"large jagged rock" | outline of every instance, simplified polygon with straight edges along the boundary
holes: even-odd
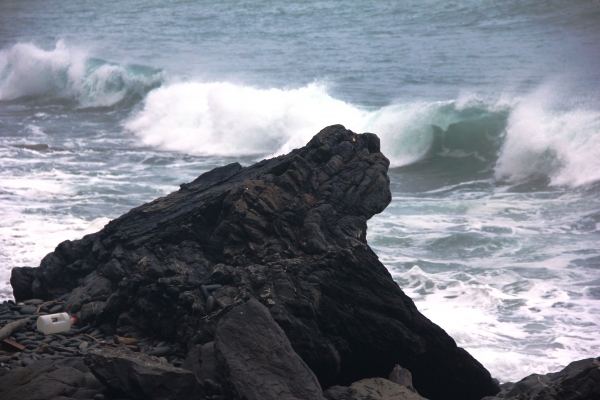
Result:
[[[229,398],[251,400],[323,400],[322,391],[316,376],[293,350],[284,332],[275,322],[271,316],[268,309],[255,299],[251,300],[231,311],[220,320],[216,331],[214,344],[217,363],[216,369],[224,385]]]
[[[108,224],[103,230],[79,240],[62,242],[34,271],[13,269],[15,296],[29,295],[50,300],[70,292],[65,308],[83,317],[84,322],[131,336],[153,336],[191,347],[213,341],[218,320],[233,308],[254,297],[264,304],[290,341],[294,350],[316,374],[322,386],[343,385],[374,376],[385,377],[397,362],[413,373],[413,384],[420,394],[431,399],[478,399],[500,391],[486,370],[437,326],[421,315],[366,243],[367,220],[384,209],[391,200],[387,170],[390,163],[379,150],[379,140],[375,134],[356,134],[337,124],[321,131],[305,147],[246,168],[233,164],[210,171],[174,193],[134,209]],[[222,284],[206,301],[200,285]]]

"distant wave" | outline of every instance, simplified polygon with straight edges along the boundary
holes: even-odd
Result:
[[[84,53],[70,48],[62,41],[58,41],[54,50],[47,51],[29,43],[21,43],[0,51],[0,101],[27,99],[39,100],[45,102],[58,100],[74,102],[77,108],[109,107],[119,104],[136,102],[144,98],[146,93],[162,84],[163,76],[161,70],[135,65],[119,65],[95,58],[90,58]]]
[[[498,148],[483,142],[495,141],[504,127],[506,113],[502,107],[490,106],[476,100],[463,101],[423,102],[390,105],[377,110],[368,110],[331,97],[325,85],[316,83],[294,89],[261,89],[224,82],[203,83],[187,82],[164,86],[149,93],[140,112],[134,115],[125,125],[127,129],[137,135],[144,144],[199,155],[279,155],[304,145],[314,134],[327,125],[340,123],[357,132],[372,131],[380,136],[385,153],[395,167],[413,163],[431,155],[432,151],[445,152],[453,156],[466,155],[478,151],[487,157]],[[455,133],[457,127],[465,128]],[[473,145],[479,140],[479,147]]]
[[[496,178],[513,184],[543,176],[553,185],[581,186],[600,179],[600,111],[578,109],[562,111],[543,104],[536,95],[491,101],[469,96],[449,101],[398,103],[375,110],[370,110],[333,98],[325,85],[317,83],[294,89],[263,89],[224,82],[180,82],[158,88],[148,93],[141,110],[133,115],[125,124],[126,129],[132,132],[146,145],[198,155],[242,156],[270,156],[282,154],[305,144],[314,134],[327,125],[340,123],[357,132],[374,132],[381,138],[382,148],[394,168],[439,158],[472,158],[495,170]]]

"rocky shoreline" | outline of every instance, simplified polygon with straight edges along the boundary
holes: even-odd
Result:
[[[0,399],[336,399],[356,400],[369,398],[471,400],[502,398],[521,399],[600,399],[600,362],[595,358],[574,363],[559,373],[529,377],[519,383],[500,387],[485,368],[450,338],[443,330],[419,313],[411,299],[403,293],[366,242],[367,220],[384,209],[391,200],[387,170],[390,163],[380,151],[376,134],[356,134],[337,124],[320,131],[305,147],[246,168],[233,164],[207,172],[174,193],[134,209],[110,223],[99,232],[75,241],[64,241],[35,268],[13,268],[11,280],[16,301],[0,304],[0,328],[16,322],[20,329],[8,334],[0,352]],[[80,322],[67,332],[47,336],[35,331],[35,321],[40,315],[62,311],[75,315]]]

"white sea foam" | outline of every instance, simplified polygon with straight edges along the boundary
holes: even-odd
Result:
[[[574,192],[516,193],[496,189],[477,192],[453,189],[451,193],[442,198],[404,195],[391,203],[383,214],[374,217],[369,223],[369,242],[406,294],[412,298],[421,312],[442,328],[489,369],[493,376],[502,381],[515,381],[529,374],[558,371],[572,361],[600,351],[600,338],[597,333],[600,322],[597,270],[592,266],[577,267],[573,260],[597,256],[595,235],[586,231],[571,233],[579,220],[597,210],[598,202]]]
[[[108,63],[97,59],[89,59],[85,51],[67,46],[63,40],[59,40],[53,50],[44,50],[30,43],[19,43],[7,49],[0,50],[0,101],[13,100],[21,98],[32,98],[63,99],[75,101],[80,108],[111,106],[137,95],[143,97],[148,90],[161,84],[163,77],[161,72],[147,68],[137,68]]]
[[[0,299],[12,297],[11,289],[8,281],[12,267],[17,266],[28,266],[37,267],[44,256],[53,250],[56,245],[66,240],[78,239],[88,234],[96,232],[103,228],[111,219],[103,217],[98,218],[90,222],[79,218],[49,214],[43,217],[36,213],[32,214],[33,209],[29,207],[29,213],[10,207],[4,207],[0,214],[2,221],[0,225],[0,263],[1,267],[0,274],[3,280],[0,284]]]
[[[557,285],[558,281],[546,282],[542,279],[531,279],[516,293],[509,293],[503,284],[523,279],[511,270],[502,270],[490,276],[462,274],[459,280],[451,276],[457,272],[429,274],[415,266],[406,272],[394,274],[405,292],[413,299],[421,312],[444,329],[456,340],[458,345],[467,349],[474,357],[487,366],[493,376],[502,381],[515,381],[531,373],[544,373],[557,371],[583,354],[597,354],[600,350],[600,340],[597,335],[600,318],[597,313],[599,306],[597,300],[576,297]],[[569,309],[561,308],[560,304],[570,304]]]

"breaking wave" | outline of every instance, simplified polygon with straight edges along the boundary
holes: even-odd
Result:
[[[182,82],[161,87],[149,93],[141,109],[124,124],[146,145],[198,155],[255,156],[269,156],[283,154],[303,145],[324,126],[340,123],[357,132],[373,131],[381,137],[382,150],[390,160],[392,168],[444,158],[470,158],[479,165],[494,170],[497,179],[512,184],[543,177],[552,185],[580,186],[600,180],[600,111],[580,105],[576,108],[559,108],[548,102],[547,88],[528,96],[490,101],[471,96],[448,101],[397,103],[376,110],[364,108],[336,99],[329,94],[325,85],[317,83],[294,89],[263,89],[224,82]]]
[[[163,74],[160,70],[137,65],[121,65],[89,57],[84,52],[70,48],[61,40],[56,43],[55,49],[47,51],[29,43],[20,43],[4,50],[0,50],[0,101],[31,99],[44,102],[63,101],[74,102],[77,108],[109,107],[124,103],[131,104],[141,100],[151,90],[161,85],[163,81]]]

